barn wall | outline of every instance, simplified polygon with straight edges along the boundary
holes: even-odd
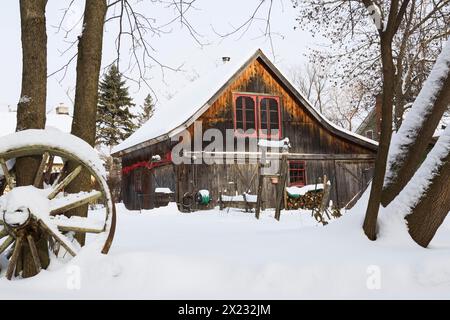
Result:
[[[202,121],[203,131],[209,128],[215,128],[221,130],[225,138],[225,129],[233,129],[233,109],[232,92],[247,92],[280,96],[282,128],[282,136],[290,139],[292,153],[324,154],[330,155],[337,154],[364,154],[374,155],[374,151],[338,136],[325,129],[307,110],[271,73],[259,60],[254,60],[241,74],[227,84],[226,88],[210,107],[198,120]],[[123,199],[128,208],[139,208],[142,204],[135,194],[134,185],[139,173],[146,184],[145,191],[151,196],[156,186],[168,187],[176,192],[176,200],[180,202],[184,193],[207,188],[212,194],[213,201],[210,206],[216,205],[219,193],[230,194],[248,192],[256,194],[257,177],[255,164],[230,165],[201,165],[190,165],[166,166],[149,172],[141,171],[133,172],[123,179]],[[308,184],[316,183],[325,173],[332,182],[332,200],[340,206],[347,204],[355,194],[364,187],[372,175],[369,169],[373,167],[373,161],[361,160],[360,161],[324,160],[306,161],[307,179]],[[174,146],[170,141],[163,141],[125,155],[122,160],[122,167],[141,161],[148,161],[155,154],[163,155]],[[273,207],[275,202],[275,188],[267,178],[263,188],[263,199],[268,207]],[[187,129],[193,137],[194,126],[192,125]],[[144,205],[152,206],[150,198]],[[210,143],[204,142],[203,148]]]

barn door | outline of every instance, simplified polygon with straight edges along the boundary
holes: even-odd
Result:
[[[367,161],[354,161],[336,160],[336,167],[337,199],[339,207],[341,208],[345,206],[353,199],[359,197],[364,189],[365,189],[372,178],[374,163]]]

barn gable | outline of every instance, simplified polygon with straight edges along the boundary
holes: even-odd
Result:
[[[321,137],[329,140],[334,137],[341,141],[348,142],[357,149],[374,151],[378,147],[376,142],[359,135],[355,134],[337,126],[329,121],[312,107],[310,103],[304,98],[263,53],[259,48],[252,55],[241,62],[225,64],[214,71],[212,77],[205,77],[199,79],[168,103],[159,108],[152,118],[125,141],[113,148],[113,156],[121,156],[157,143],[166,140],[192,125],[194,121],[200,118],[212,120],[209,124],[221,119],[211,115],[218,115],[223,107],[230,106],[230,92],[253,92],[261,93],[260,90],[267,90],[267,93],[277,93],[283,96],[282,106],[283,104],[284,122],[291,120],[293,124],[298,123],[316,123],[322,128]],[[262,78],[254,76],[258,73]]]

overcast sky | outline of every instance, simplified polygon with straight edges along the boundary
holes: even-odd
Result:
[[[308,60],[303,56],[308,52],[308,47],[314,45],[312,36],[298,29],[294,30],[296,15],[290,0],[275,0],[271,18],[272,36],[275,58],[272,53],[269,38],[261,36],[266,23],[257,20],[243,37],[238,34],[222,39],[213,30],[224,33],[231,31],[250,16],[260,0],[196,0],[196,9],[190,10],[187,16],[197,32],[201,34],[200,40],[208,45],[201,46],[190,36],[188,30],[179,23],[172,24],[169,34],[148,36],[148,40],[156,51],[154,55],[161,63],[173,67],[182,66],[182,72],[174,72],[167,69],[163,74],[158,66],[151,70],[150,85],[160,99],[175,94],[182,89],[186,82],[197,74],[202,75],[220,62],[222,56],[229,56],[236,59],[260,47],[285,73],[291,66],[302,65]],[[1,65],[0,90],[0,109],[4,110],[7,105],[15,106],[19,100],[21,80],[21,57],[19,1],[5,1],[0,12],[1,40],[0,61]],[[81,30],[81,22],[67,38],[64,31],[56,33],[56,28],[69,1],[49,0],[47,6],[48,72],[50,73],[60,68],[73,55],[74,51],[70,51],[64,55],[60,55]],[[47,110],[61,102],[71,107],[74,94],[75,80],[75,61],[69,68],[66,76],[61,82],[62,72],[48,79]],[[143,0],[138,7],[140,11],[155,19],[157,24],[163,24],[174,17],[173,10],[160,3],[155,3],[150,0]],[[103,58],[103,67],[109,64],[116,55],[114,40],[117,32],[116,20],[107,24],[105,30]],[[83,10],[83,0],[77,0],[62,26],[67,29],[76,24]],[[144,98],[150,91],[146,86],[139,88],[129,81],[130,93],[136,104],[141,104]],[[122,66],[128,63],[127,52],[124,48]],[[261,14],[268,12],[262,8]]]

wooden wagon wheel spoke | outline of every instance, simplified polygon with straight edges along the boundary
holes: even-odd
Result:
[[[66,196],[62,198],[53,200],[56,204],[51,206],[51,210],[49,214],[54,215],[65,212],[72,209],[82,206],[96,200],[102,196],[102,192],[94,190],[88,193],[76,194],[71,194]]]
[[[67,252],[74,257],[76,256],[76,250],[73,246],[71,242],[66,238],[60,232],[56,230],[52,230],[46,223],[39,219],[39,223],[41,227],[66,249]]]
[[[39,167],[37,172],[36,173],[33,185],[35,186],[33,187],[39,187],[40,183],[41,184],[44,172],[47,162],[49,158],[49,153],[47,152],[45,152],[42,157],[42,159]]]
[[[48,196],[48,199],[52,199],[56,197],[56,195],[60,192],[67,186],[78,176],[82,169],[82,165],[79,165],[69,174],[60,182],[55,186]]]
[[[7,184],[11,190],[13,187],[13,185],[11,176],[5,160],[4,158],[0,158],[0,165],[6,180]]]
[[[0,239],[1,239],[8,235],[9,234],[6,228],[2,228],[4,229],[0,230]]]
[[[0,246],[0,254],[2,253],[14,242],[14,238],[11,236],[9,236]]]
[[[52,155],[50,155],[49,158],[46,170],[44,177],[45,180],[46,178],[48,182],[49,181],[52,173],[54,162],[54,156]]]
[[[17,264],[17,261],[19,257],[22,247],[22,241],[23,241],[22,237],[20,237],[16,239],[15,247],[12,255],[9,262],[6,274],[6,278],[10,281],[12,277]]]
[[[42,267],[41,268],[41,263],[39,257],[36,245],[34,240],[32,236],[29,234],[28,236],[27,234],[27,239],[29,246],[30,250],[37,273],[39,273]]]
[[[54,225],[62,232],[67,232],[74,231],[72,232],[91,233],[102,233],[105,229],[103,225],[99,227],[97,222],[91,218],[82,217],[74,216],[68,219],[66,216],[57,215],[50,219]]]

